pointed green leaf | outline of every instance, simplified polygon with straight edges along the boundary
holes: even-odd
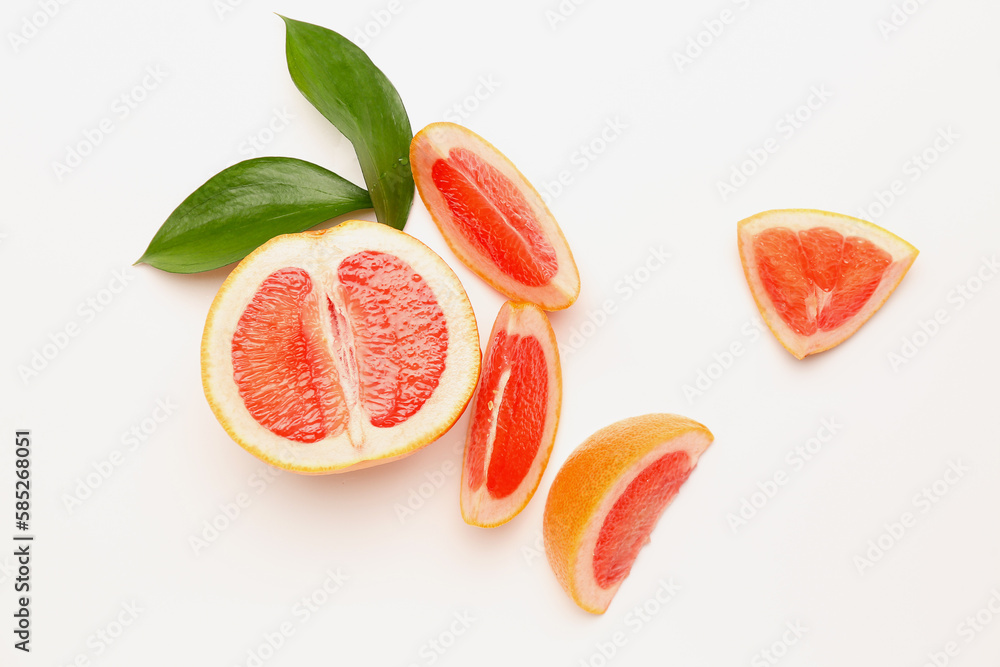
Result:
[[[309,162],[290,158],[266,157],[243,161],[218,173],[183,201],[162,225],[137,263],[146,263],[163,270],[176,273],[193,273],[217,268],[239,260],[274,236],[302,231],[335,217],[372,206],[368,192],[337,175]]]
[[[282,17],[286,25],[286,57],[290,74],[296,86],[311,103],[350,140],[356,151],[378,220],[400,230],[405,225],[414,196],[414,185],[409,163],[409,146],[413,135],[407,114],[396,89],[361,49],[340,34],[319,26]]]

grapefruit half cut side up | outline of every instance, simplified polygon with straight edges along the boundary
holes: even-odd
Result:
[[[536,491],[550,456],[558,424],[562,393],[560,364],[555,336],[545,312],[535,305],[508,301],[502,307],[494,324],[484,358],[483,373],[473,403],[464,457],[460,500],[463,519],[472,526],[493,527],[509,521],[523,509]]]
[[[592,613],[604,613],[630,571],[641,548],[646,544],[657,521],[694,469],[701,455],[714,439],[703,425],[684,417],[668,414],[651,414],[623,420],[597,431],[572,453],[557,474],[551,487],[544,512],[543,531],[546,554],[560,584],[580,607]]]
[[[302,473],[321,474],[381,463],[409,454],[439,437],[459,418],[473,393],[481,367],[478,331],[470,302],[456,275],[434,252],[410,236],[379,223],[350,220],[328,230],[275,237],[243,260],[224,282],[209,311],[202,342],[202,376],[206,397],[217,419],[233,439],[255,456],[278,467]]]
[[[779,342],[798,359],[830,349],[850,337],[878,310],[900,282],[917,256],[918,250],[902,239],[882,228],[863,220],[817,210],[777,210],[760,213],[738,223],[738,245],[746,279],[761,315]]]
[[[580,286],[579,274],[571,252],[559,226],[539,194],[508,159],[482,137],[457,124],[442,122],[432,124],[419,131],[411,143],[410,159],[417,191],[453,253],[469,268],[497,290],[514,300],[534,303],[546,310],[560,310],[568,307],[577,299]]]

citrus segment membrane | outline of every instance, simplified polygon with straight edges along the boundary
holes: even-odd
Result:
[[[458,419],[473,394],[480,367],[479,339],[470,302],[455,274],[431,250],[406,234],[377,223],[349,221],[328,230],[276,237],[242,261],[223,285],[210,310],[202,343],[202,372],[206,395],[215,415],[231,437],[250,452],[275,465],[300,472],[325,473],[382,462],[408,454],[436,439]]]
[[[837,328],[860,311],[874,293],[892,260],[891,255],[865,239],[853,236],[845,237],[830,228],[818,227],[798,232],[780,227],[765,230],[755,237],[754,244],[760,277],[780,316],[797,333],[808,336],[820,330],[827,331]]]
[[[642,471],[628,486],[615,502],[601,528],[594,553],[593,564],[595,578],[598,585],[606,589],[624,579],[629,572],[640,550],[649,540],[649,536],[660,516],[676,495],[693,470],[690,457],[686,451],[675,451],[664,455]]]
[[[360,404],[372,427],[395,427],[418,411],[435,389],[444,370],[447,351],[447,332],[441,308],[419,274],[396,256],[366,250],[343,259],[337,270],[340,288],[322,297],[327,306],[325,310],[315,307],[317,298],[311,277],[301,269],[287,267],[268,276],[241,317],[233,338],[234,379],[250,413],[261,425],[288,440],[312,443],[343,431],[347,416],[344,394],[360,393]],[[327,315],[332,323],[328,342],[323,339],[320,318]],[[342,383],[333,359],[338,359],[346,381]]]
[[[554,441],[561,402],[561,375],[555,337],[545,313],[533,304],[507,302],[501,309],[493,328],[485,356],[482,377],[474,399],[466,445],[462,477],[461,504],[464,520],[473,525],[489,527],[508,521],[519,513],[534,494],[548,461]]]
[[[555,274],[558,266],[555,251],[543,235],[536,219],[524,197],[514,184],[497,170],[470,151],[463,148],[452,148],[447,157],[436,160],[432,168],[432,179],[444,197],[461,233],[481,252],[487,255],[505,274],[526,285],[537,286],[547,283]]]

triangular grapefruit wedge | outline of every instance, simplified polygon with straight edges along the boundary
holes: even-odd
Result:
[[[592,613],[604,613],[628,574],[641,548],[646,544],[657,521],[694,469],[701,455],[714,439],[703,425],[684,417],[670,414],[651,414],[623,420],[597,431],[571,454],[557,474],[550,489],[544,513],[543,532],[546,554],[561,586],[580,607]]]
[[[412,237],[377,222],[349,221],[324,231],[277,236],[246,257],[224,282],[209,311],[202,342],[203,389],[214,414],[233,440],[257,457],[280,468],[311,474],[329,473],[381,463],[412,453],[447,431],[462,414],[474,390],[480,370],[479,337],[473,310],[458,277],[434,252]]]
[[[793,209],[767,211],[738,222],[738,245],[746,279],[761,315],[779,342],[798,359],[830,349],[850,337],[878,310],[900,282],[917,256],[918,250],[904,240],[873,223],[843,215],[821,211]]]
[[[450,248],[461,261],[490,285],[513,300],[535,303],[547,311],[568,308],[576,299],[580,288],[579,274],[570,249],[558,224],[539,194],[509,160],[491,144],[473,132],[455,123],[439,122],[427,126],[413,137],[410,150],[411,167],[418,192]]]
[[[460,502],[464,520],[471,525],[493,527],[509,521],[523,509],[535,493],[551,454],[560,413],[562,388],[560,363],[555,336],[546,314],[535,304],[507,302],[502,306],[493,327],[485,354],[480,384],[473,401],[463,465]]]

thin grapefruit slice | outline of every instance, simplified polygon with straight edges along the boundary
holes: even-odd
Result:
[[[570,249],[560,228],[539,194],[508,159],[482,137],[457,124],[440,121],[427,126],[414,137],[410,150],[411,167],[420,196],[451,249],[462,262],[494,288],[512,299],[534,303],[546,310],[560,310],[568,307],[577,299],[580,286],[579,274]]]
[[[795,209],[767,211],[741,221],[738,225],[738,245],[745,275],[758,309],[774,335],[785,348],[799,359],[834,347],[852,335],[878,310],[900,282],[917,256],[918,250],[901,238],[870,222],[824,211]]]
[[[275,237],[243,260],[224,282],[209,311],[202,342],[203,389],[215,415],[232,439],[257,457],[280,468],[311,474],[329,473],[385,462],[413,452],[446,432],[462,414],[474,390],[480,370],[479,338],[473,311],[458,277],[434,252],[410,236],[378,223],[350,220],[328,230]]]
[[[509,521],[525,507],[537,489],[551,453],[559,418],[562,391],[560,364],[555,336],[545,312],[533,304],[508,302],[502,306],[492,330],[487,348],[479,387],[474,398],[464,457],[460,500],[463,518],[471,525],[493,527]]]
[[[547,557],[562,587],[581,608],[592,613],[604,613],[629,572],[640,550],[648,541],[656,522],[695,468],[699,458],[714,438],[705,426],[687,418],[669,414],[650,414],[620,421],[596,432],[572,453],[555,477],[545,506],[543,532]]]

